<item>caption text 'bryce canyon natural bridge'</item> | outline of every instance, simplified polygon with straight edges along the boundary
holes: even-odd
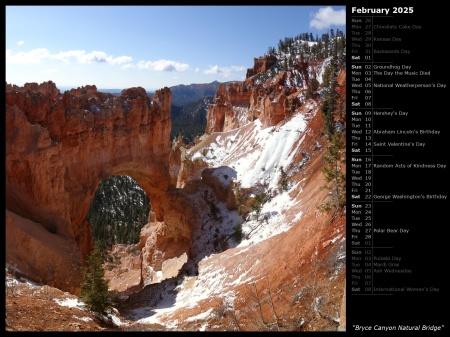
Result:
[[[151,244],[155,247],[149,250],[142,263],[153,268],[141,268],[142,273],[151,273],[161,269],[164,261],[177,257],[189,251],[190,225],[196,215],[182,194],[178,193],[171,182],[169,171],[171,117],[170,110],[172,94],[169,88],[159,89],[151,100],[143,88],[132,88],[124,90],[119,96],[98,92],[95,86],[87,86],[60,93],[55,84],[50,81],[40,84],[28,83],[23,87],[6,84],[6,262],[16,265],[18,269],[27,273],[27,277],[38,282],[44,282],[69,292],[78,293],[82,277],[79,269],[92,246],[91,226],[85,219],[92,199],[99,183],[112,175],[127,175],[135,179],[151,199],[152,211],[149,219],[154,225],[153,230],[142,244]],[[142,275],[144,279],[151,279],[152,275]]]

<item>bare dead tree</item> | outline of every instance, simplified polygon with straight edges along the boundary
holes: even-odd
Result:
[[[229,311],[229,316],[231,320],[237,329],[238,331],[242,331],[241,327],[238,320],[235,312],[233,308],[232,310]]]
[[[256,230],[261,227],[263,223],[262,221],[258,221],[257,223],[258,224],[253,227],[251,227],[251,229],[245,236],[247,240],[249,239],[251,234]]]
[[[262,309],[261,297],[259,293],[258,294],[258,290],[256,282],[253,279],[250,284],[250,285],[247,286],[250,291],[249,292],[252,298],[255,300],[259,310],[260,316],[261,319],[263,324],[267,327],[267,323],[264,317]]]
[[[280,317],[277,315],[273,301],[272,293],[271,293],[269,276],[268,273],[265,277],[267,282],[267,290],[269,297],[269,302],[273,313],[276,320],[276,327],[278,331],[280,330],[281,322]]]
[[[233,324],[231,324],[234,329],[238,331],[242,331],[242,329],[236,314],[233,304],[228,301],[224,300],[222,302],[221,308],[219,308],[218,313],[219,313],[219,317],[227,316],[231,322]]]
[[[309,325],[315,322],[321,326],[333,331],[339,325],[339,312],[341,301],[341,297],[336,298],[336,293],[333,283],[340,274],[341,268],[345,268],[345,242],[337,241],[335,245],[330,245],[324,256],[320,255],[318,245],[313,251],[310,260],[293,265],[286,264],[286,272],[292,276],[292,282],[283,284],[275,291],[268,271],[260,278],[254,278],[246,285],[248,292],[248,297],[252,303],[246,310],[248,315],[253,315],[255,319],[252,323],[261,331],[306,331]],[[274,320],[267,315],[271,312]]]

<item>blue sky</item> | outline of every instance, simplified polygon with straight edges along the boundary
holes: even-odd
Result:
[[[247,68],[253,67],[253,58],[265,55],[269,47],[278,48],[279,40],[306,32],[320,35],[331,29],[345,31],[345,6],[120,6],[6,6],[6,82],[22,86],[27,82],[41,83],[51,79],[59,87],[69,87],[74,88],[86,85],[95,85],[99,88],[114,88],[121,89],[140,86],[147,90],[151,90],[183,84],[219,82],[244,80]]]

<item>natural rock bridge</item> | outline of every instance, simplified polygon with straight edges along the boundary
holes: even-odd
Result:
[[[92,247],[91,226],[85,219],[92,199],[99,183],[112,175],[127,175],[135,179],[150,198],[152,207],[150,220],[152,227],[140,244],[148,246],[142,260],[142,283],[152,279],[152,274],[163,268],[163,262],[180,256],[189,251],[191,224],[196,216],[184,195],[174,187],[169,174],[170,140],[171,123],[170,112],[172,93],[167,87],[157,91],[151,100],[143,88],[131,88],[123,91],[119,96],[98,92],[95,86],[87,86],[60,93],[52,81],[40,84],[28,83],[23,87],[6,84],[6,263],[13,265],[34,281],[47,283],[69,292],[78,293],[81,280],[80,267]]]

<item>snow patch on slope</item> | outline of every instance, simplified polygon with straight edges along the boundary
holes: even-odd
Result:
[[[246,125],[245,127],[226,132],[218,132],[211,135],[215,138],[206,150],[206,154],[202,155],[203,151],[187,152],[191,157],[192,160],[200,158],[207,163],[210,167],[229,166],[237,172],[237,181],[240,182],[242,187],[253,187],[257,185],[265,186],[269,189],[276,189],[281,176],[280,167],[287,168],[292,162],[294,156],[304,137],[307,122],[302,114],[297,114],[289,121],[284,125],[265,128],[263,129],[260,121],[256,120]]]

